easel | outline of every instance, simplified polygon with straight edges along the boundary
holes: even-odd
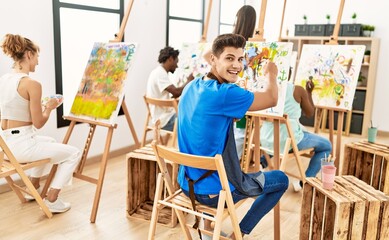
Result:
[[[89,131],[88,135],[83,151],[80,163],[73,176],[80,179],[97,185],[95,195],[92,211],[90,219],[91,223],[95,223],[98,208],[101,194],[110,147],[113,133],[113,131],[117,126],[117,124],[108,124],[90,120],[83,119],[75,117],[68,116],[64,116],[63,118],[71,121],[68,129],[63,141],[64,144],[67,144],[72,133],[76,123],[85,123],[89,124]],[[100,126],[108,128],[108,130],[102,159],[100,163],[100,168],[99,175],[97,179],[87,176],[82,173],[83,171],[91,143],[95,132],[96,126]],[[124,97],[121,106],[131,131],[136,147],[140,147],[140,143],[137,137],[130,115],[125,102]],[[112,42],[120,42],[124,35],[124,30],[133,4],[133,0],[131,0],[122,21],[119,33],[115,35],[116,37]],[[42,192],[43,196],[47,191],[49,186],[54,176],[57,169],[58,165],[54,165],[51,170],[45,185]]]
[[[291,176],[299,179],[303,182],[305,182],[305,173],[302,167],[300,158],[301,152],[308,153],[314,149],[299,150],[295,141],[293,130],[289,121],[287,113],[282,116],[273,116],[257,112],[247,112],[246,130],[245,137],[245,147],[241,164],[241,166],[244,172],[248,172],[251,156],[251,147],[254,147],[254,159],[255,163],[254,172],[260,171],[260,155],[261,151],[270,152],[274,155],[274,164],[273,168],[286,172],[285,168],[286,160],[288,159],[289,151],[289,147],[292,146],[293,154],[299,170],[300,176],[288,172],[287,174]],[[260,147],[260,135],[261,121],[272,122],[274,127],[274,149],[267,149]],[[286,142],[282,155],[282,162],[280,166],[280,159],[281,155],[280,150],[280,137],[279,133],[280,129],[280,124],[285,124],[289,137]]]
[[[204,25],[202,36],[200,42],[201,43],[205,43],[207,40],[207,35],[209,24],[210,19],[210,15],[212,7],[213,0],[209,0],[208,7],[208,9],[205,22]]]
[[[250,116],[248,111],[246,118],[246,130],[244,147],[244,151],[249,151],[251,145],[246,141],[247,137],[246,135],[249,131],[250,133],[248,136],[254,137],[254,141],[259,140],[259,131],[260,121],[258,117],[254,117]],[[257,29],[255,29],[253,38],[249,38],[249,41],[254,41],[263,42],[266,40],[263,38],[264,30],[264,24],[267,4],[267,0],[261,0],[261,6],[260,15]],[[280,218],[280,205],[278,202],[274,208],[274,239],[277,240],[281,239]],[[256,164],[259,166],[259,152],[254,152]],[[256,125],[258,130],[254,130],[254,134],[251,136],[253,126],[251,125],[252,121],[254,121],[254,129]],[[279,159],[279,149],[275,151],[275,155],[277,155]],[[276,163],[275,168],[279,169],[279,164]],[[279,139],[279,131],[276,135],[277,135]],[[279,121],[278,123],[278,132],[279,130]],[[279,163],[279,160],[275,161]],[[244,169],[241,170],[245,171]],[[275,128],[276,130],[276,125]]]
[[[340,170],[339,168],[340,164],[340,158],[341,142],[343,127],[344,114],[347,110],[318,106],[320,107],[316,107],[316,113],[314,127],[314,132],[317,134],[321,124],[326,124],[324,120],[325,120],[327,116],[328,111],[329,131],[329,139],[333,147],[331,154],[335,156],[336,175],[338,175]],[[338,45],[338,36],[340,25],[340,23],[344,7],[345,0],[341,0],[341,1],[338,13],[337,21],[335,25],[333,34],[331,35],[330,40],[326,45]],[[334,152],[334,139],[333,141],[334,135],[334,111],[338,112],[337,127],[337,136],[336,140],[335,155]]]
[[[278,41],[281,42],[282,38],[282,32],[283,28],[284,18],[285,13],[286,5],[287,0],[284,0],[284,2],[282,14],[280,28]]]

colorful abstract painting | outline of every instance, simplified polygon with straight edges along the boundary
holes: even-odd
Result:
[[[179,86],[181,82],[185,82],[187,77],[191,74],[196,78],[204,75],[210,71],[211,67],[209,63],[203,57],[204,53],[211,51],[211,43],[183,43],[178,57],[179,58],[178,67],[175,73],[176,77]]]
[[[239,75],[239,79],[237,83],[242,87],[251,91],[261,91],[265,89],[268,82],[265,77],[263,71],[263,65],[265,60],[273,61],[277,65],[278,71],[277,79],[278,87],[278,101],[277,106],[260,111],[258,112],[282,117],[284,109],[286,92],[286,87],[288,79],[291,55],[292,53],[293,43],[289,42],[247,42],[245,48],[244,70]]]
[[[312,95],[314,103],[317,107],[322,107],[336,109],[351,110],[360,70],[365,49],[365,45],[309,45],[305,44],[303,47],[296,75],[295,80],[295,84],[305,87],[307,80],[312,79],[315,86]]]
[[[80,84],[72,105],[69,115],[107,123],[114,123],[121,105],[123,99],[124,93],[123,89],[127,78],[127,74],[134,57],[136,50],[136,44],[121,42],[119,43],[95,43],[91,53]]]

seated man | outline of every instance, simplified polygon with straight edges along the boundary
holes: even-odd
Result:
[[[240,223],[241,234],[249,234],[266,213],[274,207],[288,187],[288,177],[281,171],[258,172],[251,174],[246,174],[241,171],[240,164],[235,145],[233,130],[233,120],[242,118],[248,110],[254,111],[268,108],[277,105],[278,92],[276,80],[278,69],[272,61],[264,65],[264,73],[269,82],[267,90],[260,92],[250,92],[234,84],[238,78],[238,74],[243,68],[244,49],[246,41],[241,35],[233,34],[225,34],[217,37],[213,42],[211,58],[212,69],[207,75],[201,78],[197,78],[188,84],[184,90],[179,102],[178,131],[178,143],[180,152],[204,156],[214,156],[218,154],[222,154],[234,202],[251,197],[258,197]],[[194,191],[197,202],[216,208],[221,187],[218,174],[215,172],[194,184]],[[180,166],[178,177],[178,181],[185,194],[189,196],[188,179],[195,180],[208,173],[204,170]],[[205,228],[209,230],[210,223],[205,221]],[[235,239],[234,235],[230,237]]]
[[[290,82],[288,82],[284,109],[284,113],[288,114],[290,124],[299,150],[314,148],[314,154],[310,160],[309,165],[305,173],[306,177],[315,177],[320,170],[321,166],[321,159],[330,154],[332,150],[332,146],[329,140],[320,136],[306,131],[300,123],[299,121],[302,111],[306,117],[312,117],[315,109],[312,98],[312,93],[314,85],[311,79],[306,84],[306,89],[300,86],[294,85]],[[273,123],[269,122],[264,122],[261,128],[260,133],[261,145],[265,148],[270,149],[274,149],[273,141],[274,139],[274,132]],[[285,124],[280,125],[280,152],[283,152],[288,134]],[[302,181],[294,181],[293,186],[295,191],[301,190],[302,186]]]
[[[187,82],[181,87],[176,87],[169,79],[168,72],[174,73],[177,67],[179,51],[174,49],[170,47],[166,47],[161,50],[158,59],[159,64],[150,74],[148,80],[147,87],[147,91],[146,95],[151,98],[164,99],[176,98],[180,97],[183,89],[188,82],[193,79],[193,75],[189,77]],[[171,108],[171,109],[164,108],[152,106],[150,106],[151,116],[154,123],[159,119],[161,122],[161,128],[165,130],[172,131],[176,117],[175,110]]]

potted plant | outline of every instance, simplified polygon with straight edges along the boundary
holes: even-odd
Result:
[[[303,15],[304,24],[307,24],[307,16],[305,15]]]
[[[354,24],[356,23],[357,16],[358,15],[354,12],[351,17]]]
[[[326,15],[327,23],[328,24],[330,24],[330,18],[331,18],[330,14],[328,14]]]
[[[371,52],[370,50],[366,50],[364,54],[364,63],[369,64],[370,60],[370,56]]]
[[[364,81],[365,81],[366,77],[361,74],[363,73],[360,73],[358,77],[357,84],[357,86],[362,86]]]
[[[363,35],[363,36],[368,37],[372,36],[371,35],[370,29],[370,25],[362,25]]]
[[[370,37],[372,37],[374,33],[375,29],[375,26],[373,25],[369,25]]]

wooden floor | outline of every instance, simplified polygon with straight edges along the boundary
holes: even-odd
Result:
[[[62,198],[72,203],[72,208],[68,213],[54,215],[53,219],[47,219],[36,203],[32,202],[21,204],[13,191],[0,194],[0,235],[0,239],[49,239],[62,240],[69,239],[73,240],[78,239],[137,239],[147,239],[148,227],[148,222],[127,217],[126,206],[127,176],[125,155],[109,160],[98,213],[96,223],[91,224],[89,220],[96,186],[78,179],[73,179],[73,185],[64,189],[62,193]],[[301,192],[295,193],[291,185],[281,200],[281,240],[293,240],[298,239],[299,231]],[[273,214],[271,210],[261,221],[249,236],[243,239],[255,239],[268,240],[273,239]],[[173,229],[158,225],[156,239],[184,239],[179,226]],[[85,174],[97,176],[98,170],[98,162],[86,166]],[[344,137],[342,146],[346,143],[361,140],[361,137]],[[244,215],[249,205],[247,204],[239,208],[239,218]],[[389,138],[377,138],[380,143],[389,144]],[[227,222],[222,230],[229,233],[230,229]],[[198,235],[194,234],[194,239],[198,239]],[[306,165],[307,160],[303,160]],[[287,166],[293,168],[295,166]]]

